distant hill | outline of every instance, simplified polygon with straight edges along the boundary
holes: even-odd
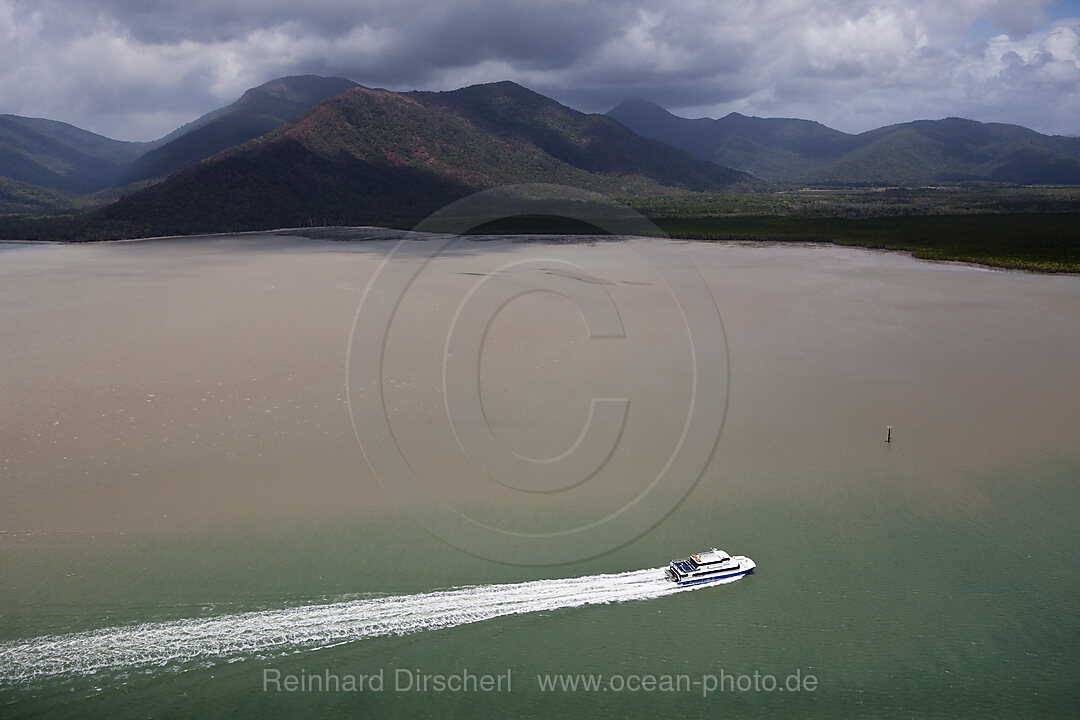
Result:
[[[22,182],[8,178],[0,176],[0,215],[10,213],[27,213],[42,214],[52,212],[62,208],[71,207],[74,201],[73,195],[62,191]]]
[[[162,138],[158,146],[135,159],[123,179],[125,183],[164,177],[229,148],[265,134],[302,114],[320,102],[357,86],[355,82],[343,78],[312,76],[290,76],[276,79],[246,91],[236,102],[207,114]]]
[[[394,92],[357,87],[325,101],[282,128],[220,154],[127,197],[87,218],[85,235],[148,235],[266,228],[328,221],[345,224],[420,218],[447,203],[479,189],[520,182],[554,182],[615,194],[669,193],[690,190],[719,191],[756,182],[747,174],[695,159],[682,152],[640,136],[607,116],[583,114],[513,83],[501,82],[446,92]]]
[[[282,77],[245,92],[235,103],[211,112],[154,142],[125,142],[104,137],[62,122],[0,114],[0,213],[35,213],[109,201],[150,181],[164,177],[217,153],[278,128],[320,102],[358,85],[348,79],[311,76]]]
[[[0,178],[17,183],[64,193],[84,193],[93,191],[118,181],[124,176],[130,163],[152,144],[117,141],[58,121],[9,115],[0,115]]]
[[[809,120],[748,117],[735,112],[719,119],[686,119],[672,114],[660,106],[635,99],[620,104],[607,114],[642,135],[670,144],[699,158],[747,171],[769,181],[821,185],[927,185],[968,181],[984,181],[1026,184],[1080,184],[1080,139],[1058,136],[1047,136],[1019,126],[952,118],[897,124],[855,135],[841,132]]]

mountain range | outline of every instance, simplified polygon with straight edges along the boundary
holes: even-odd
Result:
[[[817,186],[915,186],[977,181],[1023,184],[1080,184],[1080,138],[1044,135],[1020,126],[952,118],[895,124],[858,134],[848,134],[809,120],[748,117],[735,112],[720,118],[687,119],[673,114],[657,104],[629,99],[607,113],[643,136],[662,141],[699,158],[748,172],[772,183],[794,183]]]
[[[560,183],[616,195],[728,190],[757,183],[750,175],[693,158],[663,143],[643,138],[608,116],[581,113],[509,81],[444,92],[394,92],[355,86],[313,105],[298,117],[266,133],[201,159],[215,147],[187,141],[211,127],[215,139],[237,124],[235,111],[211,117],[189,132],[157,145],[131,164],[128,179],[141,167],[161,167],[164,159],[187,166],[108,205],[80,215],[72,234],[85,238],[169,234],[252,229],[320,223],[349,224],[417,220],[453,200],[480,189],[523,182]]]
[[[423,216],[445,203],[479,189],[511,183],[552,181],[614,194],[649,194],[691,191],[719,191],[756,183],[749,175],[695,159],[660,142],[643,138],[608,116],[581,113],[511,82],[471,86],[457,91],[400,93],[366,88],[344,79],[306,76],[279,79],[249,91],[234,104],[205,116],[152,144],[120,143],[74,129],[82,144],[63,168],[80,181],[76,185],[61,173],[23,172],[19,168],[61,165],[42,142],[26,142],[27,133],[7,139],[1,150],[19,158],[19,162],[0,164],[0,192],[6,192],[6,211],[32,212],[74,204],[75,192],[103,206],[79,215],[75,234],[89,237],[194,232],[327,222],[356,223]],[[44,123],[52,121],[29,121],[20,127]]]
[[[9,237],[95,238],[253,229],[320,223],[352,224],[415,221],[442,205],[477,190],[511,183],[544,182],[572,185],[620,197],[766,189],[767,182],[830,185],[921,185],[983,180],[1013,183],[1080,184],[1080,138],[1048,137],[1020,127],[956,119],[905,123],[852,136],[808,120],[751,118],[734,113],[718,120],[681,118],[650,102],[626,101],[605,115],[582,113],[512,82],[489,83],[446,92],[397,92],[367,88],[343,78],[283,77],[247,91],[240,99],[150,143],[115,141],[57,121],[0,115],[0,214],[0,232]]]
[[[211,112],[153,142],[126,142],[114,140],[57,121],[0,114],[0,212],[32,212],[108,201],[132,191],[149,181],[162,178],[219,152],[269,132],[296,117],[322,101],[357,85],[348,79],[311,76],[292,76],[277,79],[247,91],[236,102]]]

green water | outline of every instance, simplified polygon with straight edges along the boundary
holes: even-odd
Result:
[[[639,601],[549,610],[302,651],[268,651],[155,667],[138,665],[89,677],[67,674],[28,683],[0,682],[0,717],[888,717],[1075,717],[1080,709],[1080,579],[1073,554],[1079,545],[1080,471],[1075,374],[1080,333],[1061,321],[1080,310],[1078,280],[960,270],[860,251],[696,246],[690,249],[723,310],[732,356],[732,394],[722,441],[700,483],[675,512],[625,547],[586,561],[549,567],[512,567],[466,554],[441,542],[392,503],[364,465],[337,397],[343,341],[357,292],[385,248],[362,252],[329,243],[221,253],[215,244],[177,260],[176,248],[55,249],[8,265],[0,332],[19,342],[18,373],[32,388],[4,379],[17,411],[4,422],[0,558],[0,650],[44,636],[481,585],[639,570],[714,544],[755,559],[758,572],[735,583]],[[186,355],[159,388],[141,362],[159,349],[147,303],[197,302],[194,278],[232,302],[232,310],[182,315],[172,330],[200,340],[215,363],[228,357],[240,380]],[[510,675],[509,692],[396,691],[395,673],[455,674]],[[263,687],[267,671],[288,675],[385,676],[382,690],[285,692]],[[43,279],[69,272],[86,284],[81,323],[66,325],[76,302],[39,302]],[[797,691],[704,689],[702,680],[723,675],[815,679]],[[138,388],[120,420],[111,419],[107,385],[115,366]],[[537,677],[557,674],[602,676],[599,691],[541,691]],[[122,307],[135,358],[128,365],[100,339]],[[221,418],[202,409],[207,377],[224,383]],[[673,691],[626,688],[642,678],[684,678],[693,685]],[[511,524],[523,509],[505,502],[481,505],[485,516]],[[607,250],[568,246],[554,251],[583,262]],[[218,324],[249,333],[238,345],[218,342]],[[42,323],[26,323],[11,308],[39,307]],[[885,444],[883,420],[896,424],[894,442]],[[314,349],[308,354],[287,342],[298,335]],[[64,374],[82,379],[55,390]]]
[[[732,547],[752,547],[759,572],[738,583],[653,600],[546,612],[397,637],[375,638],[324,650],[183,670],[145,671],[3,689],[5,716],[67,716],[76,708],[82,717],[254,716],[280,717],[368,715],[538,717],[564,713],[595,716],[851,716],[1073,716],[1077,707],[1078,577],[1072,551],[1080,540],[1073,509],[1080,500],[1080,465],[1063,461],[1024,471],[1002,471],[979,480],[988,502],[977,514],[963,516],[929,507],[914,507],[888,490],[888,477],[866,478],[867,491],[826,508],[787,503],[687,504],[646,540],[592,563],[558,569],[560,576],[656,565],[658,548],[690,547],[697,537],[722,530]],[[112,538],[35,552],[33,539],[4,539],[6,638],[121,624],[320,602],[367,591],[406,593],[450,586],[464,577],[476,582],[504,582],[536,577],[537,573],[488,564],[437,544],[403,520],[399,528],[321,527],[284,529],[274,534],[209,534],[133,546]],[[394,674],[399,668],[433,673],[511,673],[511,693],[397,692],[388,684],[382,692],[265,692],[261,684],[267,667],[288,673]],[[700,677],[727,674],[812,674],[819,681],[812,692],[699,691],[541,692],[535,676],[554,673]],[[388,558],[426,557],[430,565],[388,583],[381,581]],[[38,594],[15,592],[36,582]]]

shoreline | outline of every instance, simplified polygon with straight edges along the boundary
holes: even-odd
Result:
[[[881,245],[841,242],[824,238],[791,239],[785,238],[723,238],[703,236],[672,236],[668,239],[690,242],[713,243],[728,243],[760,247],[801,245],[805,246],[825,246],[866,250],[873,252],[904,256],[915,260],[934,264],[966,266],[992,272],[1019,272],[1036,275],[1055,276],[1080,276],[1080,270],[1062,270],[1033,268],[1019,265],[998,264],[963,258],[935,257],[922,257],[914,250]]]
[[[690,242],[735,244],[761,247],[798,245],[846,247],[906,256],[919,261],[940,264],[961,265],[991,271],[1010,271],[1041,275],[1070,276],[1080,275],[1080,269],[1061,269],[1033,266],[1017,263],[987,261],[959,256],[928,257],[920,255],[920,249],[894,247],[881,243],[846,241],[817,236],[795,237],[776,237],[734,234],[728,235],[710,235],[699,233],[668,233],[662,239]],[[266,235],[287,236],[335,242],[353,242],[398,240],[416,231],[375,225],[352,226],[299,227],[185,235],[167,235],[97,240],[24,240],[0,239],[0,246],[47,246],[136,243],[164,240],[193,240]],[[569,244],[592,243],[612,236],[599,233],[522,233],[467,234],[463,237],[479,242],[487,242],[493,239],[512,239],[517,242],[557,242]]]

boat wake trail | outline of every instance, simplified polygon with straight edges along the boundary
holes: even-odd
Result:
[[[504,616],[598,604],[650,599],[694,588],[679,587],[663,578],[663,569],[648,569],[623,573],[468,587],[411,595],[381,597],[280,609],[116,627],[0,643],[0,685],[32,683],[53,678],[168,668],[278,655],[326,647],[367,638],[453,627]]]

